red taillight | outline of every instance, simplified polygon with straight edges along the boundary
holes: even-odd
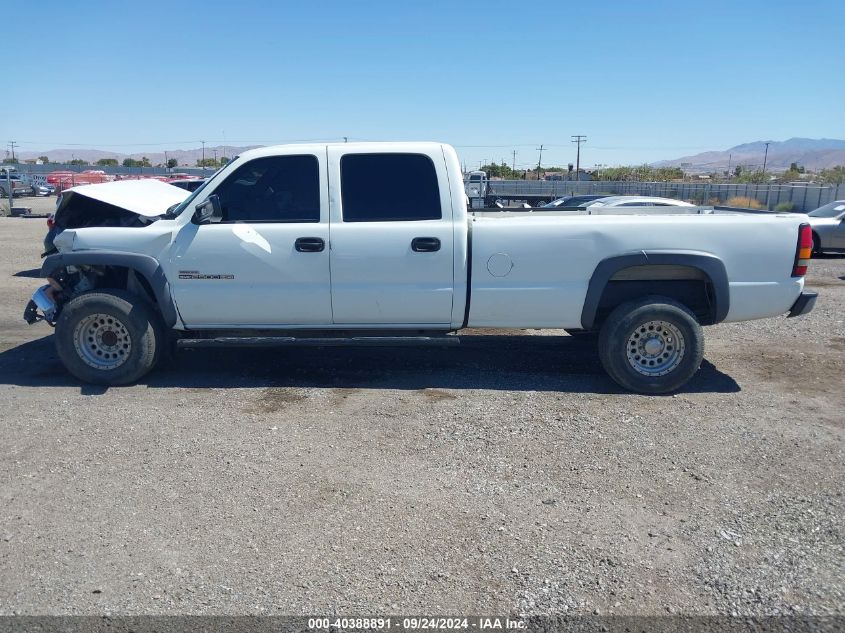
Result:
[[[805,223],[800,225],[795,258],[792,274],[793,277],[802,277],[806,274],[808,265],[812,255],[813,241],[811,225]]]
[[[47,219],[47,223],[48,229],[52,229],[55,223],[54,216],[53,214],[50,214]]]

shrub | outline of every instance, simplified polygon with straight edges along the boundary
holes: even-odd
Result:
[[[774,212],[792,212],[795,206],[793,202],[789,201],[785,201],[777,204],[774,208]]]
[[[758,199],[742,196],[739,196],[728,199],[726,205],[732,207],[746,208],[758,210],[764,208],[764,205],[757,200]]]

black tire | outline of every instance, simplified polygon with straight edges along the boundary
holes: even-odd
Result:
[[[123,290],[110,289],[90,291],[73,298],[64,305],[56,325],[55,338],[58,355],[69,372],[84,382],[106,385],[121,385],[134,382],[149,372],[159,361],[166,343],[164,327],[157,311],[148,301]]]
[[[601,362],[609,376],[619,385],[631,391],[647,394],[658,394],[672,392],[683,386],[698,370],[703,358],[704,345],[702,328],[691,311],[681,304],[669,298],[660,296],[651,296],[621,304],[607,317],[600,331],[598,349]]]

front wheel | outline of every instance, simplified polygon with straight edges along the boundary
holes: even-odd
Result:
[[[120,290],[98,290],[79,295],[64,305],[56,325],[56,344],[58,355],[69,372],[81,380],[94,384],[119,385],[134,382],[150,371],[158,361],[165,344],[164,329],[157,311],[146,301],[130,293]]]
[[[599,338],[599,357],[609,376],[622,387],[635,392],[653,394],[672,392],[683,386],[698,370],[702,361],[704,345],[702,328],[692,313],[683,305],[667,297],[653,296],[621,304],[611,313],[602,326]]]

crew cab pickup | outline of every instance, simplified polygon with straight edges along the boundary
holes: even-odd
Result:
[[[598,355],[611,378],[627,389],[651,394],[678,390],[698,370],[703,354],[702,325],[809,312],[816,296],[803,290],[803,278],[813,242],[806,216],[704,213],[684,208],[524,213],[468,212],[459,160],[452,146],[437,143],[348,143],[275,146],[248,151],[226,165],[192,194],[154,222],[64,229],[53,241],[59,253],[46,257],[40,273],[49,282],[35,293],[24,319],[53,323],[58,354],[69,372],[83,381],[116,385],[136,381],[151,370],[175,338],[178,345],[318,344],[422,344],[460,341],[454,333],[464,328],[560,328],[598,335]]]

